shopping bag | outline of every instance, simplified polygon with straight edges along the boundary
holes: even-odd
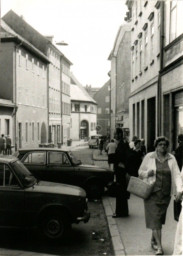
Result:
[[[141,179],[137,177],[131,176],[128,184],[127,191],[128,191],[133,194],[143,199],[147,199],[150,195],[154,187],[154,184],[149,184]]]

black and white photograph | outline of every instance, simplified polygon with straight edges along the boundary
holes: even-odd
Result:
[[[0,256],[125,256],[148,255],[183,255],[183,221],[182,216],[183,194],[183,16],[183,0],[0,0]]]

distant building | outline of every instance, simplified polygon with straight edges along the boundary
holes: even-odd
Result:
[[[53,37],[51,36],[46,37],[42,35],[32,27],[23,19],[11,10],[2,19],[18,34],[28,41],[32,46],[39,51],[49,59],[49,64],[46,71],[45,77],[47,85],[48,90],[46,99],[48,107],[47,127],[46,128],[48,131],[48,136],[47,140],[57,146],[58,143],[66,143],[67,139],[70,138],[70,66],[72,63],[61,53],[57,47],[53,45],[52,41]],[[27,81],[27,86],[32,87],[28,79]],[[34,83],[36,86],[36,81]]]
[[[90,85],[86,85],[86,87],[85,88],[89,95],[93,98],[94,96],[100,89],[99,87],[93,87]]]
[[[111,81],[110,88],[111,110],[111,119],[110,123],[111,131],[111,136],[112,138],[116,127],[124,128],[128,136],[129,132],[129,102],[130,90],[131,80],[130,82],[131,74],[131,57],[130,53],[131,35],[130,24],[126,24],[121,26],[120,25],[114,44],[113,48],[108,58],[111,62],[111,68],[110,75]]]
[[[98,133],[104,135],[110,135],[110,89],[110,80],[104,84],[95,94],[94,97],[93,97],[97,104],[97,119]]]
[[[85,89],[79,82],[72,73],[71,76],[71,134],[70,136],[72,140],[78,140],[85,139],[91,136],[96,134],[97,116],[97,106],[96,101],[92,98],[90,96]]]

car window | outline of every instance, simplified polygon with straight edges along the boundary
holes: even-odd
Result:
[[[65,154],[67,153],[61,152],[49,152],[48,157],[48,164],[58,164],[66,166],[70,166],[71,165],[67,155]]]
[[[6,164],[0,163],[0,188],[1,186],[6,187],[4,186],[8,187],[6,186],[18,185],[17,179],[16,178],[12,172],[11,171],[8,165]]]
[[[45,164],[46,156],[46,152],[39,152],[35,151],[37,152],[32,152],[28,153],[28,155],[24,158],[23,162],[29,164]]]

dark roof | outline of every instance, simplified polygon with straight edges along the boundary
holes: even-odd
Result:
[[[15,13],[15,12],[11,10],[1,18],[14,30],[14,31],[23,37],[38,49],[46,55],[47,53],[47,45],[49,42],[49,40],[47,39],[37,31],[31,26],[22,18]]]
[[[6,14],[2,17],[2,18],[10,28],[14,30],[14,31],[25,39],[31,44],[39,50],[46,55],[47,55],[47,53],[48,45],[55,49],[71,66],[72,64],[72,63],[63,53],[59,51],[59,49],[52,44],[46,37],[41,34],[30,25],[21,17],[16,14],[13,10],[11,10]]]

